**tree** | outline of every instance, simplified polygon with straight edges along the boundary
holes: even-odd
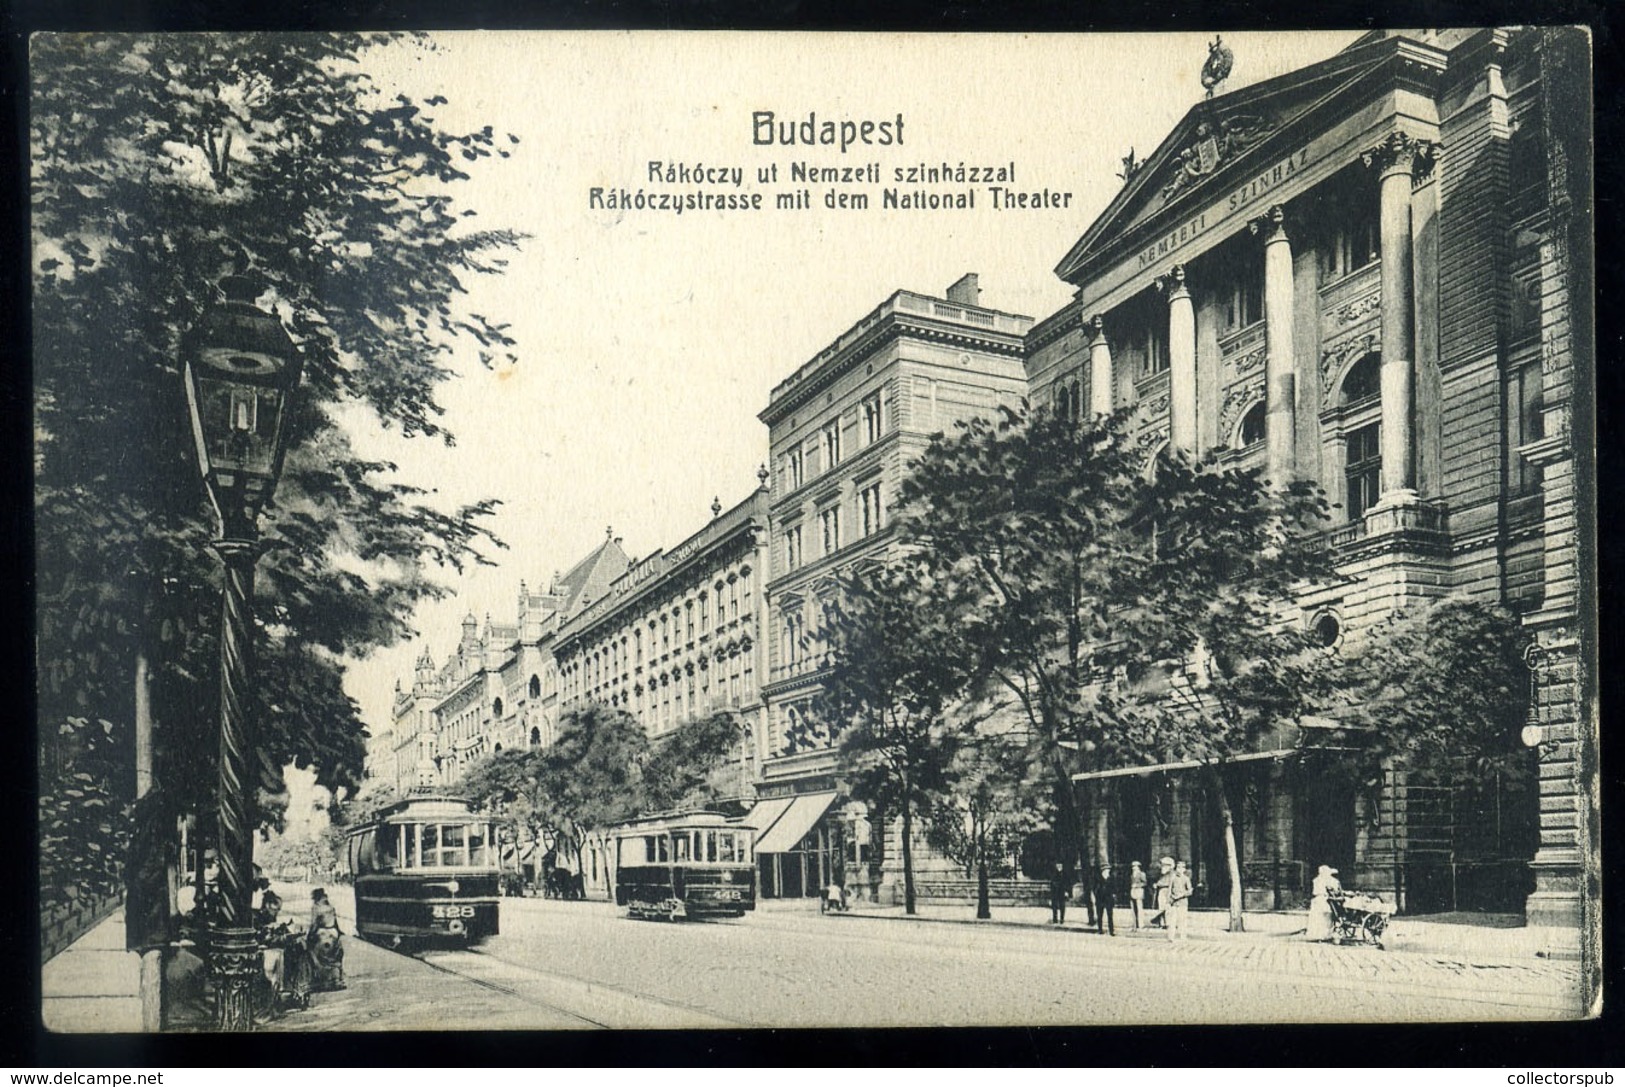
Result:
[[[31,42],[31,105],[39,700],[43,736],[85,720],[128,731],[139,661],[149,664],[161,781],[183,808],[207,809],[214,780],[219,571],[206,546],[216,533],[194,460],[179,370],[179,346],[226,271],[250,271],[302,351],[305,384],[290,413],[291,448],[276,504],[264,517],[268,552],[259,574],[261,704],[257,707],[266,796],[280,794],[279,759],[314,768],[322,786],[353,784],[362,764],[361,723],[339,684],[343,661],[408,635],[414,606],[446,591],[430,577],[436,563],[460,569],[497,543],[480,524],[494,502],[443,511],[388,463],[358,456],[344,428],[358,420],[449,442],[434,395],[466,342],[489,364],[514,346],[501,325],[462,307],[468,278],[500,272],[514,233],[474,230],[452,197],[471,162],[508,152],[512,137],[444,131],[423,104],[384,97],[364,69],[378,55],[426,44],[384,35],[74,35],[39,35]],[[109,769],[101,780],[112,797],[128,798],[127,776]],[[42,797],[51,804],[60,786],[45,779]]]
[[[1036,828],[1045,808],[1022,795],[1022,781],[1026,766],[1024,746],[1002,730],[988,728],[967,727],[957,745],[947,771],[947,793],[935,800],[930,812],[928,841],[936,849],[965,867],[977,880],[977,918],[990,919],[989,875],[1004,874],[1010,857],[1025,835]]]
[[[957,626],[973,657],[974,687],[990,685],[1012,699],[1027,722],[1027,754],[1034,778],[1049,783],[1064,856],[1080,857],[1083,825],[1071,779],[1079,753],[1095,747],[1098,728],[1090,709],[1095,674],[1110,658],[1115,581],[1128,576],[1137,558],[1135,497],[1142,482],[1143,457],[1125,433],[1126,416],[1098,417],[1079,423],[1027,406],[1001,409],[997,420],[977,419],[961,425],[958,434],[934,438],[900,489],[899,533],[935,579],[965,603]]]
[[[1201,779],[1218,806],[1228,870],[1230,930],[1244,930],[1243,889],[1228,770],[1234,757],[1255,749],[1264,735],[1291,727],[1311,708],[1316,657],[1309,638],[1292,613],[1294,588],[1326,576],[1326,555],[1313,532],[1324,516],[1324,502],[1316,488],[1302,483],[1272,490],[1257,473],[1172,454],[1162,456],[1138,497],[1143,549],[1135,574],[1117,583],[1110,598],[1117,644],[1112,667],[1103,676],[1095,713],[1102,724],[1101,751],[1118,763],[1195,761],[1201,764]]]
[[[1454,596],[1396,612],[1347,640],[1335,653],[1321,655],[1317,689],[1321,694],[1320,709],[1362,735],[1357,769],[1368,775],[1388,764],[1399,765],[1425,779],[1449,782],[1472,792],[1498,780],[1515,790],[1534,789],[1534,760],[1519,736],[1527,721],[1532,692],[1530,670],[1524,655],[1530,639],[1516,615],[1496,604]]]
[[[923,563],[904,558],[892,564],[854,569],[843,578],[840,596],[830,604],[829,638],[831,667],[813,715],[840,743],[840,767],[854,795],[883,811],[900,815],[905,912],[916,910],[912,841],[916,814],[929,810],[932,797],[941,791],[959,736],[947,712],[968,684],[968,650],[957,626],[958,604],[931,581]]]
[[[491,809],[498,802],[511,805],[507,811],[526,821],[538,841],[551,834],[559,851],[580,871],[583,851],[590,835],[643,814],[646,809],[643,776],[651,748],[639,720],[628,713],[596,702],[563,714],[556,739],[550,747],[496,753],[475,763],[457,784],[456,791],[480,807]]]
[[[1082,859],[1082,819],[1070,774],[1090,764],[1196,759],[1217,782],[1222,764],[1268,724],[1293,716],[1290,657],[1303,643],[1280,629],[1295,586],[1323,571],[1315,536],[1325,503],[1308,483],[1272,491],[1257,474],[1142,448],[1130,439],[1126,413],[1079,422],[1040,410],[1004,409],[999,422],[974,421],[953,438],[932,442],[904,489],[904,531],[941,579],[960,578],[978,604],[964,628],[986,682],[1009,693],[1028,720],[1033,779],[1050,781],[1062,857]],[[1240,876],[1228,801],[1216,783],[1230,861],[1234,926],[1240,927]],[[1156,682],[1194,660],[1202,673],[1200,698],[1191,681]]]
[[[669,734],[655,741],[642,773],[643,795],[640,806],[647,812],[707,807],[726,796],[740,796],[742,784],[737,760],[743,734],[742,725],[733,713],[719,712],[685,721]]]

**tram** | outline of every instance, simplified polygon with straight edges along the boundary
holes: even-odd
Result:
[[[709,917],[739,917],[755,907],[755,868],[753,852],[754,829],[716,813],[703,812],[654,817],[621,827],[616,835],[615,901],[633,918],[698,919]]]
[[[350,833],[348,844],[349,863],[354,880],[357,934],[369,940],[389,943],[447,941],[473,944],[499,932],[499,850],[490,820],[474,814],[467,802],[455,797],[429,795],[412,797],[384,809],[373,822]]]

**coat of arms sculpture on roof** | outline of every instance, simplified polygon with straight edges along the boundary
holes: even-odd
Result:
[[[1195,182],[1215,172],[1222,165],[1246,151],[1274,130],[1275,124],[1267,119],[1253,115],[1237,115],[1225,118],[1205,119],[1198,122],[1193,142],[1179,151],[1174,173],[1162,188],[1162,198],[1167,201]]]

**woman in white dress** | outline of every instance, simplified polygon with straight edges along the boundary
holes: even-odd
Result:
[[[1338,870],[1326,865],[1321,865],[1312,883],[1312,893],[1308,911],[1306,938],[1312,941],[1330,941],[1333,936],[1332,913],[1328,897],[1334,893],[1341,893],[1342,888],[1337,876]]]

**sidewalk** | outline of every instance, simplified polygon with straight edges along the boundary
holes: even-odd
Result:
[[[367,1031],[409,1029],[463,1029],[474,1030],[578,1028],[584,1025],[580,1018],[537,1006],[508,991],[453,975],[347,935],[345,939],[347,989],[313,994],[310,1009],[290,1011],[280,1018],[256,1023],[257,1032],[336,1031]],[[52,1033],[140,1033],[139,956],[125,950],[124,913],[118,909],[42,966],[42,1022]],[[203,986],[202,962],[183,952],[168,970],[171,1033],[212,1030],[212,1007]],[[308,901],[288,911],[301,919],[308,913]],[[353,925],[345,920],[345,933],[353,933]]]
[[[864,918],[1055,932],[1087,941],[1089,954],[1115,958],[1160,959],[1171,957],[1214,966],[1341,982],[1356,979],[1402,986],[1493,989],[1506,994],[1529,994],[1578,1012],[1581,970],[1574,938],[1561,931],[1402,917],[1395,919],[1384,936],[1385,951],[1366,945],[1339,946],[1303,940],[1304,917],[1302,913],[1246,913],[1247,932],[1227,932],[1228,916],[1222,909],[1191,912],[1189,939],[1175,944],[1159,928],[1133,931],[1131,910],[1116,910],[1117,938],[1097,935],[1083,911],[1069,909],[1064,925],[1050,925],[1047,907],[994,907],[989,920],[976,920],[973,906],[922,904],[911,918],[900,907],[855,902],[850,912],[833,919]]]
[[[1382,939],[1386,951],[1460,958],[1494,964],[1542,959],[1577,961],[1579,953],[1578,934],[1567,930],[1510,925],[1498,916],[1475,918],[1471,915],[1445,915],[1439,918],[1400,916],[1392,919]],[[1306,920],[1304,911],[1245,913],[1246,932],[1228,933],[1228,912],[1221,910],[1192,910],[1188,917],[1192,937],[1230,942],[1289,941],[1303,933]],[[974,906],[931,903],[918,905],[915,921],[1005,926],[1051,928],[1047,907],[993,906],[991,919],[976,920]],[[1125,906],[1114,911],[1118,938],[1166,940],[1164,931],[1148,929],[1133,933],[1132,911]],[[908,919],[902,907],[857,901],[851,904],[851,914]],[[1094,934],[1083,909],[1069,907],[1063,930]],[[776,900],[763,900],[758,907],[773,910],[799,908]],[[804,908],[817,910],[817,899],[808,899]]]
[[[124,912],[122,906],[42,966],[42,1018],[47,1031],[70,1033],[124,1033],[141,1031],[141,1003],[139,993],[140,957],[125,949]]]

